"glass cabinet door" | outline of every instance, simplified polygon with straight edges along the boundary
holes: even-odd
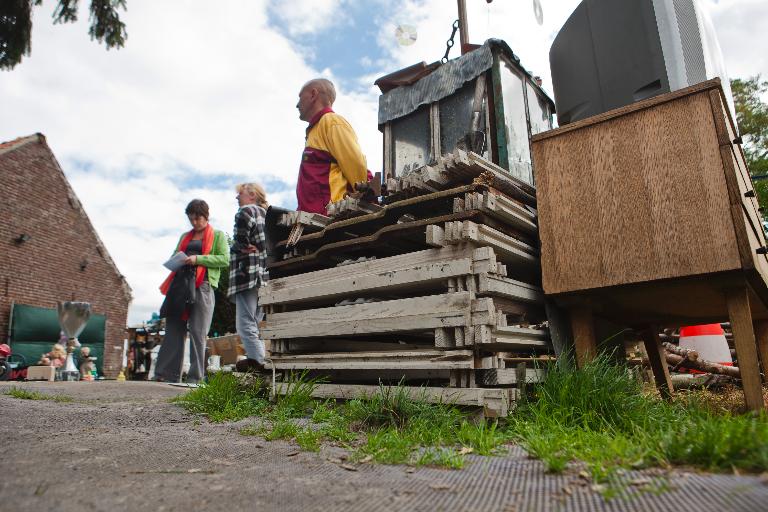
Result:
[[[499,68],[501,80],[504,115],[504,122],[507,144],[507,152],[510,174],[528,183],[533,183],[528,126],[525,97],[524,83],[521,75],[501,59]]]
[[[431,138],[429,106],[422,106],[413,113],[392,122],[391,129],[394,153],[394,168],[395,176],[403,176],[429,163],[430,159]]]
[[[485,94],[479,107],[479,117],[473,121],[473,106],[477,79],[467,83],[460,89],[448,97],[441,99],[439,103],[440,135],[440,151],[443,155],[452,153],[458,147],[466,151],[473,151],[482,153],[487,145],[486,101]]]
[[[530,83],[526,83],[529,115],[531,130],[531,135],[535,135],[541,132],[552,129],[552,114],[549,106],[545,99],[541,97]]]

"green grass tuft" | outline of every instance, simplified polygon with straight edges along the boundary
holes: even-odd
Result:
[[[579,460],[585,463],[595,481],[608,484],[607,488],[617,485],[619,470],[676,464],[690,465],[709,470],[727,471],[736,468],[753,471],[765,471],[768,467],[768,417],[751,415],[737,416],[714,410],[695,400],[679,399],[668,403],[654,394],[644,393],[638,380],[629,372],[606,357],[599,357],[578,371],[555,365],[550,368],[544,381],[534,386],[534,398],[521,404],[508,419],[507,435],[519,442],[533,455],[543,460],[550,472],[562,472],[570,461]]]
[[[45,400],[63,403],[73,402],[74,400],[72,397],[64,395],[52,395],[30,390],[14,387],[12,387],[3,393],[18,399],[35,400]]]
[[[446,448],[434,448],[430,447],[423,450],[416,460],[416,464],[422,466],[435,466],[450,469],[463,469],[465,462],[465,458],[463,454],[452,449]]]
[[[320,383],[320,379],[307,379],[307,370],[299,374],[292,374],[287,383],[287,387],[285,393],[277,397],[275,405],[272,411],[273,416],[288,418],[294,418],[303,417],[311,412],[316,401],[312,398],[312,394],[318,383]]]
[[[490,423],[483,420],[476,423],[468,420],[467,414],[452,404],[426,402],[423,397],[412,398],[411,393],[403,386],[388,388],[382,386],[379,392],[369,397],[350,401],[347,405],[345,414],[351,424],[366,433],[366,442],[357,450],[356,459],[368,457],[379,463],[394,464],[405,463],[419,465],[431,465],[456,469],[464,466],[466,453],[474,452],[484,455],[497,454],[501,445],[507,442],[507,434],[494,422]]]
[[[320,450],[320,443],[323,437],[323,433],[321,431],[315,430],[310,427],[306,427],[306,428],[298,430],[295,435],[296,442],[302,450],[316,452]]]
[[[251,416],[259,415],[269,407],[266,389],[263,381],[257,380],[252,385],[244,386],[234,375],[221,372],[210,375],[208,381],[197,388],[177,397],[172,400],[191,412],[206,415],[212,422],[235,421]]]

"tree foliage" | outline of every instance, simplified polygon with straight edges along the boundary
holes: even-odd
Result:
[[[0,5],[0,69],[12,69],[21,62],[24,56],[31,55],[32,9],[42,4],[42,0],[1,0]],[[105,44],[107,49],[123,47],[127,36],[125,24],[121,21],[118,13],[119,9],[126,10],[126,0],[90,0],[90,24],[89,33],[92,39]],[[78,0],[58,0],[53,15],[54,24],[75,22],[78,18]]]
[[[746,80],[736,79],[731,81],[732,88],[736,110],[737,119],[741,134],[744,140],[744,148],[748,163],[752,174],[768,174],[768,104],[762,101],[761,96],[768,92],[768,81],[762,81],[759,74]]]
[[[735,79],[730,82],[734,98],[737,120],[741,135],[744,141],[744,150],[750,172],[755,177],[768,175],[768,105],[761,98],[768,90],[768,81],[761,80],[761,76],[757,75],[745,80]],[[759,203],[764,209],[764,217],[768,218],[768,179],[755,179],[754,183]]]

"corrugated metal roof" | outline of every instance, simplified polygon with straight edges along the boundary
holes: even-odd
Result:
[[[510,58],[527,76],[532,77],[519,63],[519,59],[505,41],[498,39],[489,39],[479,48],[436,68],[433,72],[410,85],[404,85],[390,90],[379,97],[378,123],[381,125],[387,122],[404,116],[416,110],[421,106],[435,102],[452,94],[467,82],[472,80],[493,66],[493,53],[495,49]],[[551,104],[554,112],[554,103],[539,87],[533,84]]]

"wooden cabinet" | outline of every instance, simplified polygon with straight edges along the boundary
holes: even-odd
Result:
[[[696,324],[731,319],[742,330],[740,362],[747,362],[754,349],[754,336],[749,319],[768,319],[768,261],[765,235],[745,160],[717,78],[689,88],[647,100],[534,136],[532,146],[538,204],[543,291],[584,319],[583,308],[633,326]]]
[[[764,253],[766,242],[755,197],[751,197],[752,185],[728,110],[725,106],[718,79],[648,100],[534,136],[533,149],[539,213],[543,288],[547,294],[599,293],[618,286],[632,298],[631,302],[616,305],[644,321],[648,315],[662,322],[667,317],[704,320],[726,310],[722,297],[718,307],[699,307],[701,302],[686,294],[718,284],[727,284],[729,272],[733,277],[748,277],[752,290],[764,303],[768,297],[768,259]],[[765,307],[758,307],[757,315],[766,316]],[[682,295],[675,294],[675,284],[686,285],[678,289]],[[683,298],[684,304],[673,304]]]

